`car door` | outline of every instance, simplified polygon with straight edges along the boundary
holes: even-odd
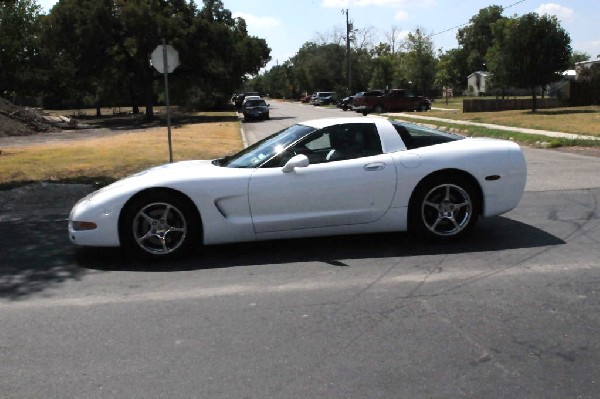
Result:
[[[358,123],[339,125],[314,132],[311,136],[281,154],[264,167],[258,168],[252,175],[249,182],[249,202],[255,232],[260,233],[366,223],[372,222],[382,217],[389,208],[395,193],[397,180],[396,169],[391,156],[381,153],[381,145],[375,124]],[[289,157],[297,153],[303,153],[309,158],[310,164],[287,173],[283,172],[281,167]]]

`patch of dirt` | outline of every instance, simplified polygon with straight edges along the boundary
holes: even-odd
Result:
[[[36,134],[41,132],[45,132],[57,130],[53,125],[45,120],[42,111],[32,108],[18,106],[0,97],[0,137],[15,136],[26,136]]]
[[[0,97],[0,148],[14,147],[41,144],[62,141],[78,140],[130,133],[134,131],[144,131],[161,125],[160,119],[150,122],[146,122],[143,115],[136,115],[126,114],[91,117],[83,115],[76,119],[71,117],[51,115],[39,109],[18,106]]]

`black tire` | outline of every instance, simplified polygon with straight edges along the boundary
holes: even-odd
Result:
[[[152,191],[147,193],[143,193],[126,205],[119,223],[119,233],[122,247],[127,251],[139,257],[162,259],[181,257],[189,252],[193,244],[200,244],[201,225],[196,208],[189,200],[182,195],[172,191]]]
[[[374,112],[379,114],[383,112],[383,106],[381,105],[377,105],[376,107],[375,105]]]
[[[481,206],[478,191],[470,181],[460,176],[452,175],[439,175],[428,178],[420,183],[413,193],[409,206],[409,229],[421,237],[433,242],[447,242],[462,239],[470,233],[476,224]]]

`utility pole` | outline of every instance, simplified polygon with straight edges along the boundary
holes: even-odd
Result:
[[[347,63],[346,67],[347,77],[347,87],[348,95],[352,95],[352,88],[351,65],[351,54],[350,47],[351,35],[353,28],[353,24],[349,20],[349,13],[347,8],[346,10],[342,10],[342,13],[345,13],[346,17],[346,51]]]

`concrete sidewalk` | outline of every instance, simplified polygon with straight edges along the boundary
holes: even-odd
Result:
[[[513,127],[501,125],[485,123],[481,123],[459,120],[447,119],[436,117],[417,115],[413,113],[386,113],[385,116],[393,116],[400,117],[405,116],[410,119],[416,119],[426,121],[465,125],[476,126],[499,130],[519,132],[524,133],[549,137],[565,138],[575,140],[600,140],[600,137],[591,136],[560,132],[525,128]]]

